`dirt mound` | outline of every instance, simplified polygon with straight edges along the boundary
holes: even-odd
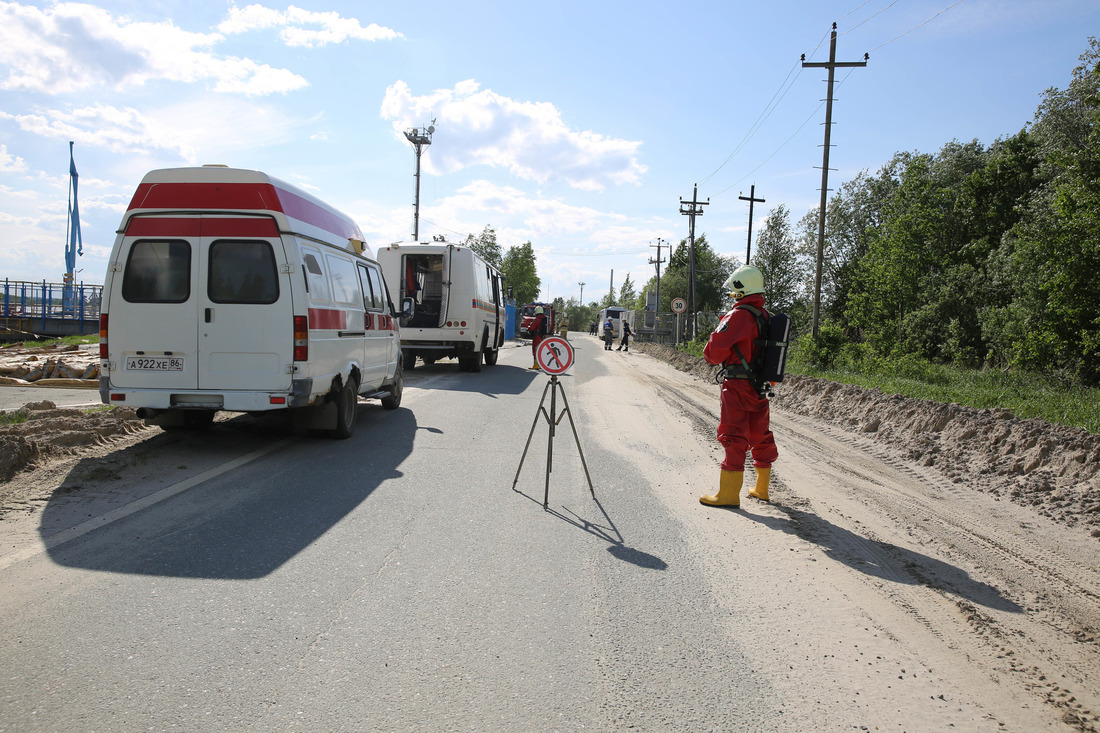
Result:
[[[0,482],[7,482],[18,472],[32,465],[60,456],[73,454],[88,446],[109,443],[114,437],[128,435],[146,429],[144,422],[137,417],[134,410],[126,408],[88,411],[77,409],[59,409],[53,402],[43,401],[28,404],[13,413],[0,412],[0,417],[18,415],[23,421],[0,425]]]
[[[777,390],[772,404],[778,409],[819,419],[897,447],[911,460],[931,468],[961,484],[1032,506],[1041,514],[1071,526],[1081,524],[1090,528],[1093,536],[1100,537],[1100,437],[1082,429],[1066,427],[1037,419],[1021,420],[1005,409],[982,409],[915,399],[809,377],[790,375]],[[712,381],[714,369],[700,359],[665,346],[646,344],[641,349],[703,380]]]

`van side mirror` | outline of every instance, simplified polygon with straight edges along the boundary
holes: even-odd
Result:
[[[403,318],[411,318],[415,311],[415,302],[413,298],[407,297],[402,300],[401,303],[402,309],[399,315]]]

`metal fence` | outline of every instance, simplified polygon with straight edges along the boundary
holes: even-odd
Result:
[[[674,345],[692,340],[692,320],[689,314],[655,313],[636,311],[634,324],[635,340]],[[697,316],[697,333],[699,338],[705,339],[717,326],[723,314],[715,312],[700,312]]]
[[[47,319],[78,320],[98,320],[100,312],[103,286],[80,283],[60,283],[20,281],[5,279],[3,283],[3,297],[0,303],[0,317],[26,319],[41,319],[44,326]]]

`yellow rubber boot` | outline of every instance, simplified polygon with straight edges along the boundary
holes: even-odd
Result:
[[[723,469],[721,472],[719,492],[715,495],[705,495],[698,498],[701,504],[712,506],[739,506],[739,496],[743,481],[743,471],[730,471]]]
[[[754,487],[748,491],[748,495],[763,501],[769,501],[769,495],[768,491],[769,487],[771,468],[756,468],[756,483]]]
[[[539,368],[537,361],[532,364],[533,365],[527,369],[531,370],[536,370],[541,369]]]

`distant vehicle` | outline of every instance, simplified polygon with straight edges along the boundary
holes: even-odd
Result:
[[[384,285],[382,272],[352,219],[304,191],[258,171],[206,166],[150,171],[138,187],[119,226],[106,273],[100,322],[101,398],[104,403],[138,408],[138,416],[165,428],[208,426],[218,410],[255,413],[291,409],[298,424],[342,439],[350,436],[356,423],[358,397],[379,398],[387,410],[400,406],[403,386],[397,316]]]
[[[597,330],[599,335],[603,335],[603,325],[610,318],[612,325],[612,333],[614,338],[620,338],[622,334],[622,322],[625,320],[633,329],[634,321],[634,311],[624,308],[616,306],[612,306],[600,311],[598,315]]]
[[[546,324],[546,335],[552,333],[554,325],[556,322],[556,315],[552,303],[547,303],[533,302],[522,307],[518,313],[519,325],[518,332],[521,337],[528,338],[532,338],[531,328],[534,321],[535,313],[535,309],[541,306],[547,319]]]
[[[412,299],[415,304],[415,314],[401,321],[401,345],[405,370],[413,370],[417,356],[427,365],[444,358],[457,358],[462,371],[480,372],[483,364],[495,365],[505,340],[506,317],[504,299],[503,274],[469,248],[442,241],[398,243],[378,248],[377,257],[385,275],[391,297],[397,300]]]

